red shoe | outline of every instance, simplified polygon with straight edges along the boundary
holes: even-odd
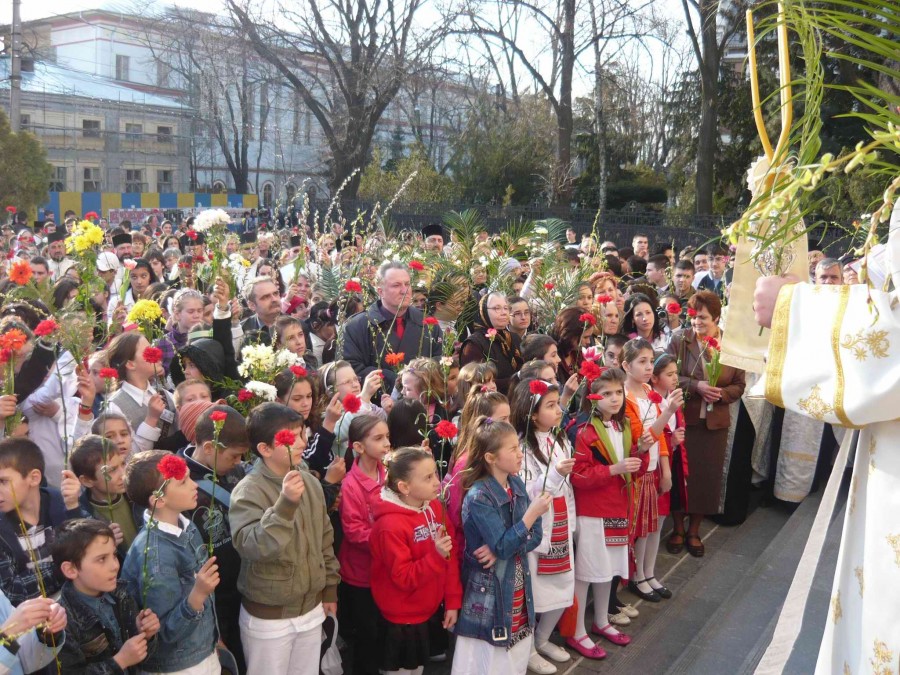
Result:
[[[618,631],[612,632],[606,632],[613,627],[608,623],[604,628],[598,628],[595,623],[592,627],[592,632],[601,636],[614,644],[621,646],[627,646],[631,641],[631,637]]]
[[[599,646],[591,641],[587,634],[578,640],[571,638],[566,638],[566,644],[586,658],[597,660],[604,659],[607,655],[606,651]],[[591,647],[587,647],[582,641],[587,639]]]

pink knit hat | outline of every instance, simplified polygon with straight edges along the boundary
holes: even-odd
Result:
[[[182,432],[193,445],[196,441],[196,433],[195,428],[200,416],[216,404],[209,401],[193,401],[182,406],[178,411],[179,427]]]

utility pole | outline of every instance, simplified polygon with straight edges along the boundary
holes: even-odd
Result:
[[[10,94],[10,123],[12,132],[19,132],[21,123],[20,109],[21,105],[21,33],[20,0],[13,0],[13,11],[11,37],[12,46],[11,53]]]

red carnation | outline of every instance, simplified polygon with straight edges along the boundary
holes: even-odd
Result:
[[[693,308],[688,308],[686,312],[688,317],[689,317],[693,318],[697,316],[697,310]]]
[[[0,351],[0,364],[7,364],[11,360],[13,353],[11,349],[7,348],[2,348]]]
[[[190,240],[195,241],[197,240],[198,236],[195,230],[187,230],[186,235]]]
[[[424,270],[425,268],[423,263],[417,260],[411,260],[409,263],[409,269],[419,272]]]
[[[607,294],[599,295],[595,298],[597,303],[603,305],[613,301],[613,298]]]
[[[556,286],[552,283],[549,282],[544,284],[544,286],[545,290],[552,291],[555,287]]]
[[[458,433],[458,427],[448,420],[440,420],[434,428],[435,433],[442,439],[448,440],[456,437]]]
[[[153,346],[149,346],[143,350],[143,358],[146,363],[151,364],[157,364],[162,360],[163,354],[162,350]]]
[[[54,319],[46,319],[38,323],[34,330],[34,334],[39,337],[47,336],[59,329],[59,325]]]
[[[425,317],[423,320],[423,324],[427,326],[431,326],[438,325],[439,321],[434,317],[432,316],[428,316],[430,317]]]
[[[599,377],[602,373],[602,368],[592,361],[583,361],[580,367],[579,374],[591,382]]]
[[[298,365],[290,366],[290,370],[295,378],[300,378],[308,376],[308,371],[303,367]]]
[[[285,446],[289,448],[296,442],[296,435],[293,431],[286,429],[282,429],[275,434],[274,439],[274,444],[277,446]]]
[[[209,419],[213,422],[217,423],[226,421],[227,417],[227,413],[223,411],[213,411],[210,415]]]
[[[579,316],[579,321],[585,324],[589,324],[591,326],[596,326],[597,322],[596,318],[593,314],[589,313],[584,313]]]
[[[719,342],[715,338],[711,337],[706,337],[708,338],[704,338],[707,346],[712,349],[717,350],[720,348]]]
[[[653,403],[657,405],[662,404],[663,400],[662,396],[656,391],[652,391],[648,393],[648,399]]]
[[[349,293],[355,293],[362,292],[362,286],[357,282],[353,280],[348,280],[345,285],[344,290]]]
[[[242,403],[248,402],[253,399],[253,394],[247,388],[243,388],[238,391],[237,396],[237,400]]]
[[[108,367],[106,368],[102,368],[99,372],[99,377],[105,380],[111,380],[118,379],[118,373],[117,369]]]
[[[548,385],[544,382],[540,380],[532,380],[529,384],[529,388],[532,395],[536,395],[541,396],[545,395],[548,391]]]
[[[353,414],[358,412],[361,407],[361,399],[353,393],[346,395],[342,401],[342,405],[346,412]]]
[[[157,465],[157,469],[162,476],[164,480],[183,480],[189,471],[185,460],[178,456],[173,454],[168,454],[160,460]]]
[[[194,263],[202,263],[206,261],[206,258],[203,254],[193,255],[192,259]]]
[[[603,396],[599,394],[591,394],[587,396],[587,399],[593,401],[599,401],[604,400],[604,396]]]
[[[675,302],[671,302],[666,305],[666,310],[668,314],[676,315],[681,313],[681,307],[679,303]]]
[[[89,220],[97,220],[99,219],[99,215],[98,213],[93,211],[88,212],[84,214],[84,219]]]
[[[17,208],[14,206],[6,206],[6,212],[11,214],[15,214],[17,212]]]

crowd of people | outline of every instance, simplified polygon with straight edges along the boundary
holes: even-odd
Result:
[[[0,672],[127,673],[333,673],[341,658],[348,674],[421,673],[428,661],[452,658],[453,674],[555,673],[577,654],[592,660],[628,645],[640,612],[617,595],[625,583],[634,596],[655,604],[673,597],[655,571],[664,518],[675,522],[665,549],[703,557],[702,518],[721,512],[734,407],[745,391],[745,373],[718,361],[731,275],[731,251],[723,243],[679,251],[637,233],[630,247],[542,224],[492,236],[482,227],[435,224],[390,236],[372,224],[312,221],[304,227],[233,228],[224,213],[211,210],[190,218],[110,225],[95,212],[29,225],[16,213],[0,231],[6,259],[0,284],[0,421]],[[856,283],[854,264],[810,254],[810,275],[815,284]]]

